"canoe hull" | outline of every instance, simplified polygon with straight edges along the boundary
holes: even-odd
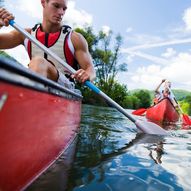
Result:
[[[147,109],[146,116],[146,118],[150,121],[157,122],[161,124],[168,123],[176,123],[179,119],[179,115],[175,108],[172,104],[169,98],[165,98],[162,100],[157,104]]]
[[[26,85],[15,84],[3,79],[0,83],[0,142],[0,191],[23,190],[41,174],[66,150],[77,134],[79,129],[81,112],[81,99],[70,96],[69,97],[59,96],[33,88],[24,86]]]

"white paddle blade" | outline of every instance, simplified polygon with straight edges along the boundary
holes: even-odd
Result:
[[[168,132],[158,125],[154,123],[146,121],[137,120],[135,123],[137,127],[138,128],[145,133],[151,134],[164,135],[168,135]]]

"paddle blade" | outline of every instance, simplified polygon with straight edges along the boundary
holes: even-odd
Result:
[[[154,123],[147,121],[137,120],[135,123],[138,129],[139,129],[145,133],[151,134],[164,135],[168,135],[168,132],[158,125]]]
[[[141,109],[138,109],[132,112],[133,115],[137,115],[140,116],[144,115],[144,113],[148,110],[144,108],[139,108]]]
[[[183,124],[187,125],[191,125],[191,120],[188,115],[184,114],[182,114],[182,118]]]

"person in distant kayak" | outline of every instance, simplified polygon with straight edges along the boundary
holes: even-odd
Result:
[[[155,90],[155,96],[153,101],[155,105],[156,104],[162,99],[163,99],[163,97],[169,97],[168,96],[168,91],[166,91],[164,92],[164,89],[161,93],[160,89],[161,85],[167,80],[165,79],[163,79],[160,84],[159,84]],[[163,92],[164,94],[164,96],[163,96]]]
[[[171,85],[171,83],[165,79],[163,79],[160,84],[159,84],[155,90],[155,96],[153,101],[155,105],[156,104],[163,99],[167,97],[169,98],[174,106],[175,107],[177,107],[177,104],[174,99],[171,95],[170,91]],[[164,88],[161,92],[160,90],[162,84],[164,84]]]
[[[42,23],[36,25],[32,28],[25,29],[47,47],[57,54],[61,58],[72,67],[77,70],[75,74],[71,76],[81,83],[83,83],[87,80],[93,81],[96,77],[95,72],[90,54],[88,48],[87,42],[84,37],[80,34],[72,30],[70,26],[62,25],[62,20],[65,13],[67,9],[67,0],[41,0],[41,4],[43,8],[43,16]],[[27,51],[30,58],[29,69],[33,70],[41,75],[59,83],[59,84],[63,84],[68,80],[65,76],[68,72],[65,68],[59,65],[56,61],[27,39],[19,31],[14,30],[8,33],[0,33],[0,49],[6,49],[13,48],[19,45],[24,45]],[[9,25],[9,21],[14,19],[14,16],[5,9],[0,7],[0,27]]]

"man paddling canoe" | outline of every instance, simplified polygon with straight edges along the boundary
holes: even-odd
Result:
[[[27,28],[26,30],[35,37],[46,46],[55,52],[61,58],[71,66],[76,69],[80,67],[72,77],[73,78],[82,83],[83,83],[87,80],[91,81],[95,79],[95,72],[90,54],[88,48],[87,42],[82,35],[76,32],[72,31],[71,27],[67,26],[62,26],[62,19],[67,9],[67,0],[41,0],[41,4],[43,8],[43,15],[42,24],[36,25],[32,28]],[[19,45],[23,45],[25,46],[30,58],[29,69],[30,69],[54,81],[56,81],[60,84],[69,83],[65,76],[67,70],[60,66],[56,61],[41,50],[24,37],[20,32],[14,30],[8,33],[0,33],[0,49],[6,49],[13,48]],[[3,26],[8,26],[10,20],[14,19],[14,16],[5,9],[0,7],[0,28]]]
[[[90,76],[89,78],[90,79],[84,82],[84,86],[85,85],[90,88],[90,89],[101,97],[105,100],[112,106],[115,108],[124,115],[131,121],[135,124],[137,128],[144,132],[144,133],[153,134],[167,135],[168,133],[159,126],[158,125],[151,122],[142,121],[138,119],[136,119],[132,116],[123,108],[108,96],[92,83],[89,80],[91,80]],[[19,31],[25,36],[33,42],[39,47],[43,50],[48,54],[50,55],[57,61],[62,65],[68,69],[73,75],[74,78],[80,78],[81,76],[81,72],[77,71],[67,64],[61,59],[57,56],[51,51],[41,44],[34,38],[32,38],[31,34],[30,34],[26,32],[18,25],[13,21],[10,21],[9,24]],[[83,55],[82,56],[82,57],[86,56],[83,54],[83,48],[79,48],[76,50],[78,50],[76,54],[79,56],[81,51]],[[94,70],[91,70],[92,76],[95,76],[95,74]],[[79,45],[82,43],[79,43],[78,46],[76,45],[76,46],[84,47]],[[49,1],[47,2],[46,0],[47,4]],[[82,79],[81,82],[83,82]]]
[[[168,97],[171,101],[175,108],[176,106],[177,108],[177,104],[172,96],[170,92],[171,84],[168,80],[167,82],[166,79],[163,79],[160,84],[159,84],[155,90],[155,93],[154,104],[156,104],[161,100],[164,98]],[[159,90],[161,86],[164,82],[164,89],[161,91]]]

